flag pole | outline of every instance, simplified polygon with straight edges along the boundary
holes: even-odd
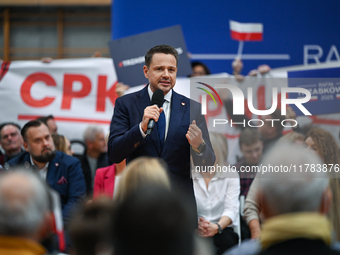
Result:
[[[244,43],[244,41],[239,41],[238,50],[236,58],[241,59],[243,49]]]

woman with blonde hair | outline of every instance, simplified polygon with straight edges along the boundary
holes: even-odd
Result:
[[[55,146],[55,148],[57,151],[61,151],[67,154],[68,155],[73,156],[74,153],[71,147],[71,144],[69,140],[65,136],[58,134],[55,133],[51,135]]]
[[[156,185],[165,187],[170,189],[170,181],[168,175],[166,171],[166,163],[160,159],[156,158],[146,157],[139,157],[128,164],[122,175],[117,189],[117,193],[115,196],[116,200],[120,201],[124,199],[127,195],[136,190],[144,186]]]
[[[226,250],[238,244],[238,235],[234,232],[233,227],[238,225],[239,205],[240,183],[238,173],[227,172],[226,160],[228,153],[227,139],[223,134],[217,133],[209,133],[211,142],[216,158],[215,164],[208,169],[197,169],[200,167],[195,167],[195,171],[193,173],[194,190],[197,204],[197,211],[199,219],[197,233],[201,236],[207,238],[212,238],[216,250],[216,254],[221,254]],[[220,172],[219,169],[225,169]]]

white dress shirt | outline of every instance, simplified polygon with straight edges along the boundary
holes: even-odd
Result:
[[[167,136],[169,126],[171,110],[171,104],[172,90],[170,90],[164,97],[163,109],[165,116],[166,123],[165,136],[165,141]],[[150,85],[148,85],[148,93],[150,98],[150,102],[152,99],[153,93],[150,88]],[[141,133],[144,138],[146,137],[146,134],[142,131],[141,124],[139,124],[139,128]]]
[[[193,180],[195,196],[197,204],[197,209],[198,217],[203,217],[207,220],[213,223],[217,223],[222,216],[226,216],[230,218],[232,222],[231,226],[238,226],[237,218],[239,213],[239,203],[240,185],[240,181],[236,173],[235,178],[227,178],[221,177],[218,173],[211,179],[207,188],[206,184],[203,177],[200,173],[194,172],[193,175]]]
[[[38,168],[34,163],[32,158],[30,155],[31,164],[35,166],[38,170],[41,178],[44,180],[46,180],[47,174],[49,163],[48,161],[46,164],[42,169],[38,169]]]

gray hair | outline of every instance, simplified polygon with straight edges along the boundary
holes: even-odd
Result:
[[[20,131],[20,127],[16,124],[12,123],[4,123],[6,124],[2,124],[0,127],[0,141],[3,139],[2,134],[1,132],[3,131],[1,130],[7,126],[11,126],[15,127],[16,130],[19,135],[21,135]]]
[[[37,175],[27,170],[17,170],[4,173],[0,178],[0,235],[20,236],[25,237],[31,237],[37,230],[40,224],[44,221],[45,215],[49,210],[50,202],[47,188]]]
[[[292,171],[288,173],[274,172],[268,172],[259,176],[259,188],[262,192],[264,198],[270,206],[274,214],[281,214],[308,211],[309,212],[319,211],[321,205],[324,192],[329,187],[329,179],[326,172],[311,171],[311,166],[317,166],[317,164],[322,164],[322,162],[318,156],[309,151],[303,149],[301,146],[284,144],[278,144],[267,154],[262,163],[262,166],[281,166]],[[296,168],[296,172],[294,172],[294,167]]]
[[[104,132],[102,128],[98,125],[94,124],[91,124],[85,129],[84,134],[84,140],[85,142],[89,141],[92,142],[96,139],[96,135]]]

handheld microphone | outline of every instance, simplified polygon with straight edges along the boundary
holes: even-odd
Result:
[[[158,105],[156,106],[161,107],[163,105],[164,99],[164,92],[162,90],[158,89],[153,93],[153,94],[151,102],[151,105]],[[151,131],[152,131],[155,124],[155,120],[154,119],[150,119],[147,128],[146,135],[150,135]]]

